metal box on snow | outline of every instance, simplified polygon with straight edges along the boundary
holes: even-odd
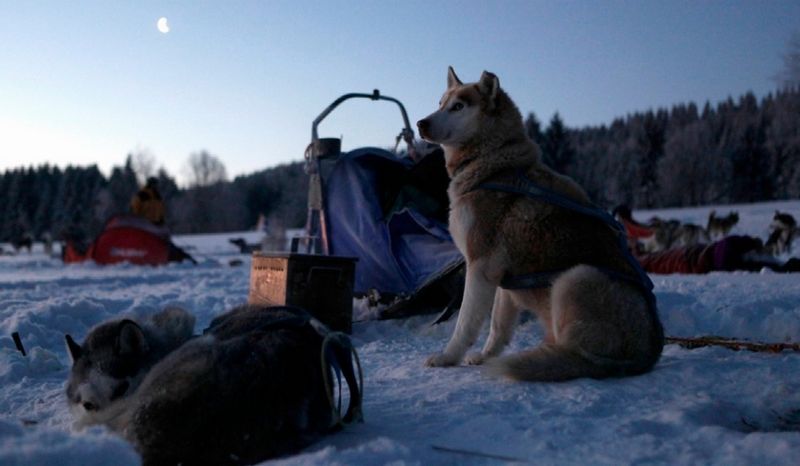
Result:
[[[355,267],[357,258],[290,253],[266,253],[254,252],[252,261],[248,302],[252,304],[283,305],[291,305],[306,309],[315,317],[334,330],[351,333],[352,327],[352,310]]]

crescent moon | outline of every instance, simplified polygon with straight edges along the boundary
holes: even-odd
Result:
[[[166,17],[162,17],[157,20],[157,29],[163,34],[169,33],[170,29],[168,23],[168,21]]]

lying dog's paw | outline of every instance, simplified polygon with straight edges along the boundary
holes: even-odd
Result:
[[[465,362],[470,365],[482,365],[487,359],[482,352],[474,352],[467,355],[465,359]]]
[[[450,355],[446,353],[437,353],[430,356],[426,361],[425,365],[429,367],[441,367],[452,366],[458,364],[459,359]]]

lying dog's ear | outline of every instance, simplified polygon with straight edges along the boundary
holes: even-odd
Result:
[[[457,76],[452,66],[448,66],[448,70],[447,85],[449,89],[463,84],[459,78]]]
[[[125,319],[120,322],[119,331],[115,347],[116,353],[120,355],[133,355],[146,353],[149,349],[146,339],[142,330],[133,320]]]
[[[75,342],[73,338],[69,334],[65,334],[65,339],[67,346],[68,352],[70,356],[73,363],[81,357],[82,353],[81,346]]]
[[[480,92],[484,95],[487,96],[490,103],[490,107],[494,106],[499,86],[499,80],[495,74],[484,70],[478,84]]]

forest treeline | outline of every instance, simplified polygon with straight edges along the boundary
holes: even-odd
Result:
[[[140,187],[130,154],[124,165],[113,169],[109,177],[105,177],[97,166],[60,168],[48,165],[10,170],[0,176],[0,241],[10,241],[30,232],[37,239],[48,233],[56,240],[67,234],[91,238],[101,231],[106,221],[115,214],[129,212],[131,199]],[[270,230],[278,232],[285,228],[303,225],[306,217],[307,193],[308,182],[302,163],[293,163],[264,170],[229,181],[216,181],[210,184],[180,189],[173,178],[163,170],[158,171],[159,190],[166,207],[168,228],[174,233],[209,233],[252,229],[260,214],[264,214]]]
[[[736,100],[729,98],[713,107],[709,102],[700,108],[693,103],[634,114],[614,120],[610,125],[572,130],[566,128],[557,113],[550,121],[544,131],[534,114],[529,114],[526,123],[529,135],[541,145],[545,162],[555,169],[572,177],[581,184],[596,203],[608,207],[624,202],[636,208],[653,208],[752,202],[779,199],[800,198],[800,88],[793,88],[768,95],[760,101],[750,92]]]
[[[540,144],[545,163],[577,180],[597,204],[610,208],[624,202],[636,208],[674,207],[800,198],[800,89],[794,88],[770,94],[759,101],[752,93],[700,108],[693,103],[628,115],[604,126],[569,129],[556,113],[545,128],[532,112],[524,120],[530,137]],[[58,239],[65,231],[78,229],[91,238],[111,215],[128,211],[131,198],[138,189],[137,174],[131,155],[107,177],[96,166],[60,168],[48,165],[10,170],[0,175],[0,241],[8,241],[27,231],[39,239],[45,231]],[[156,174],[167,209],[167,224],[173,233],[223,232],[250,229],[262,214],[272,232],[302,226],[305,222],[308,179],[300,161],[263,170],[227,181],[222,176],[181,189],[164,169]]]

